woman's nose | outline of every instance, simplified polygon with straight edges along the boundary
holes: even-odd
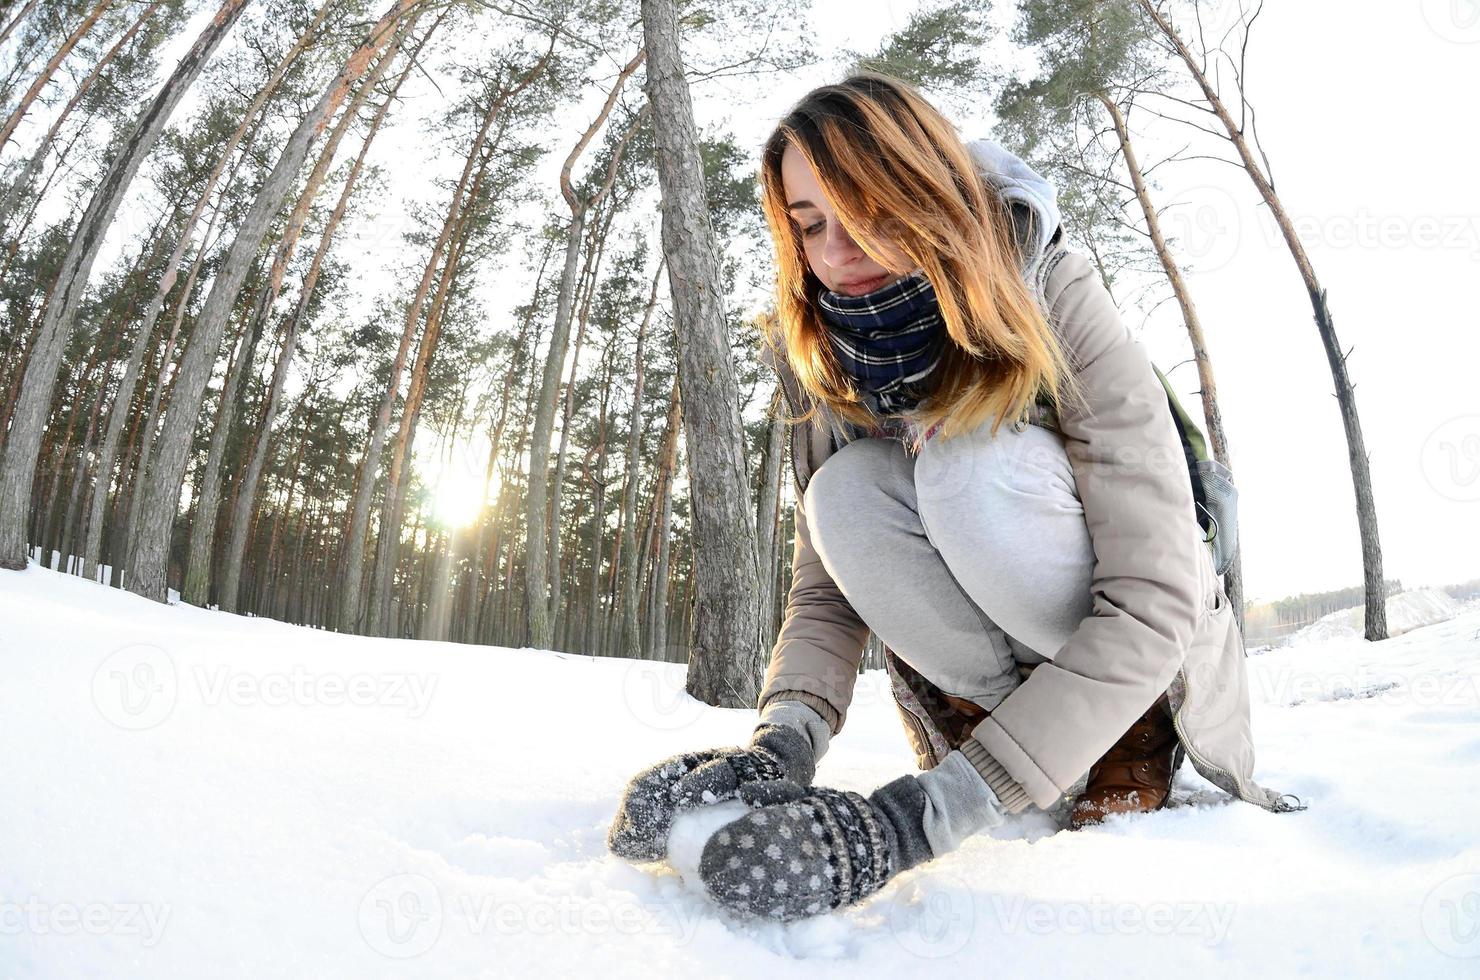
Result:
[[[866,254],[837,220],[828,221],[823,254],[824,261],[831,267],[838,268]]]

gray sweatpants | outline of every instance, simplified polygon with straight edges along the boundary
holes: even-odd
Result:
[[[1091,582],[1095,557],[1072,469],[1059,434],[1032,424],[1020,432],[1005,423],[993,438],[987,425],[948,441],[932,438],[914,458],[897,439],[856,439],[830,456],[809,481],[804,500],[813,542],[823,564],[862,619],[895,652],[944,691],[993,709],[1020,682],[1015,665],[1050,660],[1092,609]]]
[[[830,456],[810,479],[804,501],[813,541],[824,566],[862,619],[896,653],[945,692],[993,709],[1021,682],[1015,664],[1050,661],[1092,609],[1091,583],[1095,557],[1070,461],[1058,433],[1032,424],[1019,431],[1004,423],[992,437],[989,424],[947,441],[931,438],[916,458],[897,439],[857,439]],[[1004,820],[998,800],[958,749],[921,777],[927,792],[926,832],[937,855],[956,847],[965,836]]]

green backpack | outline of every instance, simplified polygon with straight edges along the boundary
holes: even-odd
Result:
[[[1231,565],[1237,550],[1237,493],[1230,470],[1210,454],[1204,434],[1181,405],[1166,376],[1153,363],[1153,367],[1167,394],[1170,410],[1184,450],[1194,499],[1196,518],[1205,535],[1204,541],[1209,547],[1216,573],[1222,576]],[[1053,405],[1046,395],[1040,395],[1037,400],[1042,416],[1054,418]]]
[[[1153,365],[1155,371],[1167,393],[1174,421],[1181,439],[1190,475],[1198,521],[1206,536],[1204,542],[1210,546],[1216,573],[1222,576],[1232,563],[1237,551],[1237,491],[1232,479],[1232,471],[1210,454],[1205,436],[1182,406],[1166,376]]]

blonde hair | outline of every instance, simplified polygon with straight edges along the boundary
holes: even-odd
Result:
[[[777,322],[792,371],[815,404],[798,422],[811,418],[820,402],[839,417],[867,427],[872,417],[832,350],[814,298],[823,285],[808,266],[798,226],[789,216],[781,172],[782,153],[791,145],[808,161],[839,219],[866,254],[892,273],[905,274],[921,267],[933,286],[950,341],[935,371],[932,393],[911,413],[922,433],[940,421],[942,439],[974,430],[991,415],[993,436],[1003,421],[1017,418],[1043,393],[1060,414],[1064,397],[1083,395],[1060,344],[1021,273],[1021,258],[1005,202],[982,178],[952,123],[906,82],[876,71],[860,71],[835,84],[818,87],[802,98],[781,121],[764,145],[761,170],[762,207],[774,241],[777,261]],[[896,269],[900,252],[914,265]],[[762,339],[775,350],[777,340],[763,330]]]

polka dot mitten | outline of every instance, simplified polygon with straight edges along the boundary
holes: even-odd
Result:
[[[867,795],[821,787],[804,787],[788,780],[750,784],[739,789],[739,797],[756,809],[718,830],[703,847],[699,874],[714,902],[739,915],[791,921],[859,902],[878,890],[897,873],[934,857],[923,826],[927,794],[916,776],[906,774]]]
[[[810,783],[815,773],[816,761],[810,740],[793,727],[781,724],[758,724],[748,745],[686,752],[667,758],[638,773],[629,782],[607,836],[608,849],[615,855],[633,861],[652,861],[666,858],[668,837],[675,815],[681,809],[736,799],[741,786],[753,783],[784,781],[799,784]]]

